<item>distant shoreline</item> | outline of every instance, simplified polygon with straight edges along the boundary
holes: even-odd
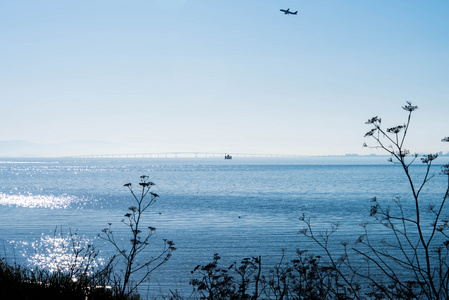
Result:
[[[158,164],[200,165],[210,165],[208,164],[218,165],[309,165],[394,165],[388,161],[390,155],[348,155],[316,156],[275,157],[246,157],[234,155],[232,160],[225,160],[224,156],[196,157],[117,157],[0,157],[0,164],[29,163],[36,163],[53,161],[56,163],[61,163],[75,161],[93,161],[106,163],[109,161],[120,161],[139,162],[143,161]],[[434,162],[435,166],[447,164],[449,161],[449,155],[444,155],[437,158]],[[419,166],[423,165],[418,157],[413,165]]]

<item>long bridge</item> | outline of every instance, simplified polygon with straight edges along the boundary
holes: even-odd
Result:
[[[220,158],[224,158],[228,154],[235,158],[282,158],[303,157],[303,155],[279,154],[259,154],[237,153],[223,153],[201,152],[162,152],[160,153],[143,153],[121,154],[95,154],[85,155],[69,156],[72,158]]]

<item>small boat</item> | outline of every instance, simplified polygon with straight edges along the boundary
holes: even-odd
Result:
[[[226,154],[224,158],[226,159],[224,160],[228,160],[229,158],[229,160],[233,158],[231,157],[233,156]]]

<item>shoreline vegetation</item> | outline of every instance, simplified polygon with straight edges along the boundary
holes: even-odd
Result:
[[[440,175],[448,178],[440,199],[423,208],[421,193],[433,176],[431,170],[439,154],[420,155],[411,153],[404,147],[413,112],[418,108],[409,102],[403,107],[408,114],[406,122],[402,125],[384,129],[381,118],[376,116],[365,122],[373,128],[364,135],[375,144],[367,147],[381,149],[389,154],[390,161],[403,169],[414,207],[411,211],[405,211],[400,198],[396,199],[394,207],[386,207],[374,197],[368,215],[390,233],[381,240],[372,240],[368,222],[361,225],[365,232],[354,241],[340,241],[341,249],[330,246],[339,224],[332,224],[329,229],[318,228],[312,224],[312,220],[303,215],[298,219],[304,226],[299,232],[319,245],[320,253],[313,253],[299,248],[294,259],[287,261],[283,254],[280,261],[271,267],[264,266],[262,256],[238,258],[229,265],[222,265],[219,253],[215,254],[209,263],[195,266],[190,275],[191,295],[182,295],[176,290],[170,290],[168,294],[155,296],[150,299],[313,299],[449,299],[449,218],[445,204],[449,194],[449,163],[441,166]],[[156,201],[159,196],[150,190],[154,184],[144,174],[135,189],[130,182],[124,185],[130,191],[134,204],[128,208],[120,225],[109,223],[98,236],[112,246],[116,253],[101,265],[96,262],[100,252],[93,244],[83,244],[77,233],[69,234],[67,247],[71,254],[70,259],[59,261],[55,254],[51,259],[57,263],[53,270],[36,266],[26,267],[0,259],[0,299],[142,299],[138,288],[146,281],[151,273],[165,264],[176,251],[175,243],[164,239],[162,248],[155,250],[151,242],[156,229],[144,223],[142,216]],[[129,236],[129,243],[125,246],[117,242],[120,238],[113,230],[117,226],[126,226]],[[420,160],[426,171],[422,178],[415,178],[410,167]],[[421,218],[424,213],[432,215],[434,220],[430,224],[421,222]],[[55,230],[54,239],[62,238],[63,234]],[[441,142],[449,142],[449,137],[444,137]]]

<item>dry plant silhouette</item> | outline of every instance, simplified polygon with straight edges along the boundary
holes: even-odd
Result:
[[[56,228],[53,236],[39,242],[34,254],[29,258],[34,265],[30,267],[25,267],[15,263],[10,265],[3,257],[0,261],[0,299],[107,299],[113,299],[112,291],[107,288],[111,271],[111,264],[102,265],[99,259],[99,252],[93,243],[84,239],[77,234],[70,231],[68,235],[64,235],[62,228]]]
[[[144,214],[156,201],[159,196],[150,190],[155,184],[148,180],[148,176],[143,175],[139,184],[141,188],[140,194],[136,194],[133,189],[131,182],[123,185],[128,188],[134,200],[134,205],[130,206],[122,221],[125,226],[129,228],[131,237],[130,244],[124,245],[115,236],[112,229],[112,222],[108,227],[103,229],[99,237],[107,241],[113,246],[117,253],[110,261],[117,261],[114,266],[114,272],[112,280],[113,284],[113,293],[120,299],[126,299],[130,297],[144,281],[148,279],[149,275],[156,269],[167,262],[175,248],[173,242],[168,240],[163,240],[164,244],[163,249],[155,254],[149,253],[150,238],[155,234],[156,228],[142,224],[142,218]],[[124,263],[118,266],[120,260]],[[122,269],[118,273],[116,269]]]
[[[364,136],[375,141],[373,148],[380,148],[392,156],[389,161],[401,166],[410,189],[410,196],[404,201],[413,201],[413,208],[410,212],[404,208],[401,198],[397,197],[393,208],[383,206],[377,198],[373,198],[369,215],[389,230],[388,236],[379,241],[371,238],[368,223],[362,224],[364,232],[354,243],[342,242],[343,254],[335,255],[329,244],[332,235],[337,231],[338,225],[333,226],[327,231],[315,232],[310,220],[303,215],[300,219],[307,225],[300,232],[315,241],[327,255],[330,265],[340,276],[346,292],[334,294],[337,297],[362,299],[366,297],[382,299],[449,299],[449,268],[448,264],[449,246],[449,237],[447,233],[449,219],[444,210],[449,191],[449,165],[443,165],[440,175],[448,177],[448,180],[441,189],[441,199],[423,208],[422,193],[434,176],[431,172],[432,163],[439,156],[435,154],[424,155],[420,161],[426,166],[423,174],[412,174],[411,166],[417,161],[418,154],[411,155],[405,144],[413,113],[418,107],[408,102],[403,108],[408,114],[405,124],[383,129],[381,118],[376,116],[365,122],[373,128]],[[431,214],[432,222],[422,221],[425,213]],[[363,264],[353,262],[354,255],[362,258]],[[361,283],[369,283],[369,288],[361,288]],[[445,137],[441,141],[448,142],[449,138]],[[371,147],[365,143],[364,147]]]

